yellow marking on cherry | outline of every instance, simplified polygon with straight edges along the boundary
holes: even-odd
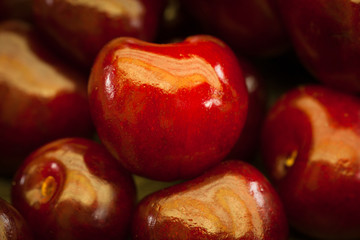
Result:
[[[161,89],[169,93],[174,93],[180,89],[194,87],[203,83],[207,83],[217,90],[222,91],[222,86],[217,74],[211,65],[199,56],[193,56],[189,58],[179,59],[135,49],[121,49],[116,53],[118,68],[125,78],[133,80],[131,81],[138,85],[147,84]]]
[[[295,149],[287,159],[286,157],[285,163],[284,163],[287,168],[289,168],[293,166],[297,157],[298,153]]]
[[[55,193],[57,188],[57,184],[55,178],[52,176],[48,176],[44,181],[41,186],[41,202],[44,203],[48,202],[52,197]]]

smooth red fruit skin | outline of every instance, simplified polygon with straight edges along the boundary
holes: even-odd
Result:
[[[13,204],[29,223],[38,240],[47,239],[88,240],[109,239],[125,239],[129,229],[129,225],[135,205],[136,192],[134,183],[130,174],[124,170],[103,146],[89,140],[78,138],[67,138],[52,142],[40,148],[29,156],[19,169],[13,180],[11,195]]]
[[[163,8],[165,4],[164,0],[111,0],[91,1],[55,0],[51,1],[45,0],[33,0],[32,4],[35,22],[45,32],[73,58],[85,66],[90,67],[101,48],[109,41],[117,37],[125,36],[138,38],[147,41],[153,41],[156,35]]]
[[[192,36],[180,43],[164,44],[152,44],[130,38],[119,38],[108,44],[101,52],[96,61],[91,73],[88,89],[91,113],[100,139],[116,158],[131,172],[152,179],[167,181],[191,178],[200,174],[206,169],[222,160],[231,149],[239,135],[245,121],[247,111],[248,95],[242,71],[234,54],[224,43],[217,39],[209,36]]]
[[[267,90],[265,86],[264,80],[255,67],[241,59],[241,65],[244,70],[244,74],[247,88],[249,94],[248,105],[248,111],[246,121],[240,136],[231,151],[225,159],[240,159],[248,161],[253,160],[258,152],[260,143],[261,128],[264,120],[266,116],[267,108]]]
[[[26,23],[18,21],[10,21],[0,24],[0,153],[0,174],[12,175],[21,162],[29,153],[47,142],[60,138],[77,136],[90,137],[94,132],[88,104],[86,78],[76,70],[68,66],[53,54],[41,40],[32,26]]]
[[[198,1],[185,0],[186,6],[193,16],[203,25],[205,29],[226,42],[233,48],[248,56],[263,57],[275,56],[284,52],[289,46],[288,38],[283,25],[278,15],[276,6],[273,0],[254,0],[250,1],[246,0],[196,0]]]
[[[334,0],[330,1],[322,0],[278,0],[278,4],[291,39],[297,53],[302,62],[315,77],[322,82],[336,88],[356,93],[360,93],[360,44],[359,40],[360,36],[360,5],[358,1],[354,0]]]
[[[32,233],[27,223],[20,213],[9,203],[4,200],[0,198],[0,240],[32,240],[33,238]]]
[[[360,140],[360,99],[322,86],[308,85],[291,90],[278,100],[269,113],[264,125],[262,135],[262,154],[270,175],[283,201],[289,222],[299,231],[314,237],[324,239],[360,239],[360,226],[360,194],[359,190],[360,158],[359,144]]]
[[[242,161],[237,160],[224,162],[218,165],[197,178],[154,193],[143,199],[138,205],[132,223],[132,236],[134,240],[198,240],[202,239],[217,240],[225,239],[230,240],[285,240],[288,236],[288,226],[282,206],[277,194],[269,182],[256,168]]]

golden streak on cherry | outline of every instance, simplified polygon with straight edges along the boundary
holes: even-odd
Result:
[[[131,18],[135,19],[139,18],[143,15],[145,10],[138,0],[104,0],[100,1],[78,0],[65,0],[69,3],[75,6],[84,6],[94,8],[109,15],[114,18],[119,17],[123,17],[121,16],[127,15]]]
[[[207,83],[218,91],[222,91],[222,85],[213,67],[202,58],[194,55],[189,58],[178,59],[171,57],[135,49],[122,49],[117,51],[115,55],[119,71],[134,82],[140,85],[143,84],[148,84],[162,89],[167,92],[174,93],[180,89],[193,87],[203,83]]]
[[[178,193],[167,198],[160,200],[159,207],[158,221],[165,221],[168,219],[177,219],[184,224],[190,227],[203,228],[207,230],[210,234],[218,234],[224,232],[229,232],[233,233],[233,237],[237,239],[245,235],[249,232],[253,232],[255,236],[261,238],[264,234],[262,231],[263,227],[263,223],[257,209],[257,202],[246,188],[247,185],[244,179],[231,175],[225,175],[212,183],[197,187],[189,191]]]
[[[62,159],[63,164],[71,166],[73,167],[67,170],[66,176],[63,184],[58,183],[53,176],[48,176],[44,181],[36,183],[36,179],[33,187],[25,194],[27,200],[31,206],[40,207],[40,205],[49,202],[55,193],[59,192],[57,204],[67,201],[73,201],[78,202],[85,206],[90,206],[96,203],[100,206],[107,206],[113,200],[114,194],[112,193],[113,189],[111,185],[107,182],[98,180],[86,171],[86,166],[80,154],[75,153],[60,148],[59,150],[50,152],[46,154],[46,158],[51,159]],[[36,168],[29,166],[29,175],[33,175]]]
[[[350,161],[357,159],[357,149],[360,145],[360,139],[353,130],[344,127],[334,126],[330,119],[329,113],[325,110],[319,101],[311,97],[302,97],[295,102],[296,106],[308,115],[313,129],[313,145],[309,157],[310,160],[308,164],[318,161],[325,161],[329,164],[337,165],[341,159],[347,159]]]
[[[105,181],[101,181],[92,176],[87,170],[86,172],[87,167],[83,159],[83,155],[63,149],[59,149],[59,150],[47,153],[47,157],[50,158],[61,159],[64,165],[72,167],[67,170],[64,186],[62,192],[59,197],[58,201],[59,203],[70,200],[78,202],[85,206],[89,206],[97,202],[100,205],[107,205],[113,200],[113,196],[112,191],[113,189],[111,185]]]
[[[0,231],[0,239],[6,239],[6,236],[5,231]],[[1,220],[0,223],[0,229],[4,229],[5,227],[4,228],[4,224]]]
[[[7,234],[7,230],[11,227],[10,223],[9,218],[4,212],[0,212],[0,239],[2,240],[6,240],[8,239]]]
[[[31,45],[33,40],[32,39],[30,26],[24,23],[16,21],[9,22],[6,22],[0,25],[0,83],[5,83],[10,82],[18,88],[30,94],[34,94],[46,97],[54,96],[61,91],[71,91],[75,88],[75,84],[60,74],[57,70],[34,53]]]

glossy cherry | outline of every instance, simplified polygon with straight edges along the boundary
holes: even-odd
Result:
[[[209,36],[192,36],[179,43],[167,44],[153,44],[130,38],[119,38],[109,43],[101,52],[92,70],[89,83],[89,96],[90,106],[94,122],[101,140],[111,152],[127,169],[136,174],[154,179],[167,181],[194,177],[200,174],[206,169],[221,161],[231,149],[238,137],[244,124],[247,112],[248,95],[242,70],[234,54],[224,43],[217,39]]]
[[[232,240],[251,240],[255,239],[270,240],[287,240],[288,228],[283,209],[277,194],[265,177],[254,167],[244,162],[236,160],[224,162],[195,179],[176,185],[152,194],[141,201],[137,207],[132,225],[132,235],[134,240],[198,240],[202,239],[215,240],[223,239]]]
[[[270,175],[283,201],[290,224],[299,231],[316,238],[327,239],[360,239],[359,227],[360,223],[360,194],[358,190],[360,186],[359,178],[360,170],[360,152],[359,148],[360,138],[360,98],[332,90],[322,86],[308,85],[291,90],[278,100],[269,113],[265,122],[262,135],[262,153]]]
[[[79,136],[84,137],[90,137],[94,131],[88,104],[86,78],[76,70],[67,65],[53,53],[41,39],[32,26],[26,23],[18,21],[8,21],[0,24],[0,134],[0,174],[12,175],[19,164],[29,153],[47,142],[63,137]]]
[[[320,0],[277,0],[285,23],[295,49],[299,57],[307,68],[316,78],[324,83],[336,88],[356,93],[360,93],[360,43],[359,39],[360,35],[360,5],[358,0],[334,0],[330,1]]]
[[[211,33],[228,43],[232,48],[238,50],[243,54],[250,56],[261,57],[268,57],[278,55],[288,49],[289,43],[285,29],[279,16],[278,15],[276,6],[273,0],[239,0],[235,1],[231,0],[184,0],[189,11],[203,26],[206,31]]]
[[[73,58],[84,65],[90,67],[98,52],[106,43],[116,37],[124,36],[133,37],[149,41],[153,41],[156,36],[157,30],[164,6],[164,0],[111,0],[91,1],[83,0],[79,1],[69,0],[33,0],[32,2],[35,21],[39,27],[69,54]]]
[[[67,138],[52,142],[40,148],[29,156],[21,166],[13,180],[12,193],[12,203],[29,223],[31,228],[34,232],[37,240],[53,239],[82,240],[102,239],[106,240],[124,239],[128,233],[130,221],[135,203],[135,186],[131,175],[121,167],[118,163],[103,146],[89,140],[77,138]]]
[[[4,200],[0,198],[0,240],[32,240],[33,236],[27,223],[20,213],[9,203]]]

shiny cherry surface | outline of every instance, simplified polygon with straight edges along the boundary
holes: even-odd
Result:
[[[198,240],[202,239],[215,240],[256,240],[287,240],[288,227],[281,203],[274,189],[262,174],[256,169],[247,163],[239,161],[228,161],[220,164],[197,178],[151,194],[140,202],[135,213],[132,228],[132,235],[134,240]]]
[[[0,198],[0,240],[32,240],[33,236],[27,223],[20,213],[9,203],[4,200]]]
[[[329,239],[359,239],[360,235],[359,225],[360,221],[360,194],[358,190],[360,186],[359,176],[360,172],[360,152],[359,148],[360,140],[360,101],[358,97],[348,95],[320,86],[307,85],[293,90],[285,94],[275,105],[271,110],[265,122],[262,139],[262,151],[267,167],[283,201],[290,224],[300,231],[316,238]]]
[[[42,29],[64,49],[65,49],[70,56],[86,66],[91,66],[99,50],[109,41],[116,37],[126,36],[133,37],[149,41],[153,41],[156,35],[158,25],[164,6],[164,0],[100,0],[102,1],[72,0],[32,0],[34,16],[38,26]]]
[[[34,232],[37,240],[48,239],[86,240],[97,239],[124,239],[129,229],[129,224],[135,204],[135,188],[133,180],[130,174],[122,168],[103,146],[89,140],[77,138],[69,138],[55,141],[42,147],[30,155],[19,169],[13,181],[12,192],[12,203],[29,223],[31,228]]]
[[[360,93],[360,40],[360,18],[359,14],[360,10],[360,2],[356,0],[334,0],[330,1],[324,0],[277,0],[285,23],[293,44],[298,55],[309,71],[318,79],[324,83],[340,89],[352,92]]]
[[[168,181],[193,177],[200,174],[206,169],[222,160],[231,149],[239,135],[244,124],[247,112],[248,100],[248,95],[242,70],[234,54],[224,43],[217,39],[209,36],[192,36],[180,43],[164,44],[152,44],[131,38],[120,38],[113,41],[104,48],[97,59],[91,73],[89,84],[89,96],[90,106],[94,122],[101,140],[123,165],[132,172],[152,179]]]

